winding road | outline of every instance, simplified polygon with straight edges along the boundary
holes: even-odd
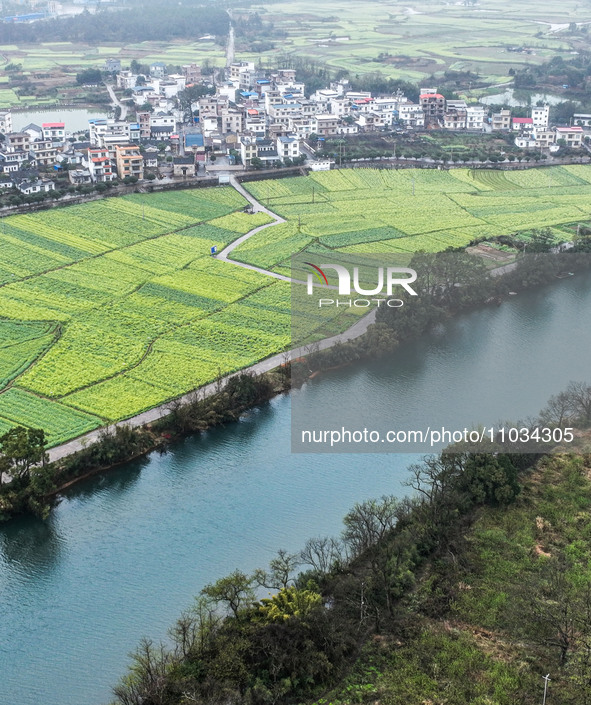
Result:
[[[273,278],[294,283],[305,284],[306,282],[292,278],[248,264],[229,259],[229,254],[241,244],[262,230],[287,221],[265,207],[243,188],[235,178],[231,176],[230,183],[253,207],[254,212],[264,212],[273,218],[273,222],[255,228],[231,243],[215,257],[219,260],[257,272]],[[250,372],[254,374],[263,374],[293,359],[304,356],[310,352],[310,346],[308,345],[273,355],[237,372],[225,376],[221,381],[225,382],[240,372]],[[338,343],[349,341],[359,337],[365,333],[370,325],[374,323],[377,309],[374,309],[342,333],[314,343],[314,349],[324,350]],[[49,461],[53,462],[79,451],[100,439],[103,427],[48,450]],[[108,428],[128,426],[134,428],[141,427],[165,417],[171,413],[173,402],[169,401],[126,420],[112,424]],[[203,397],[208,397],[219,391],[219,382],[215,381],[202,387],[198,390]],[[187,403],[194,399],[195,389],[174,400],[174,404]],[[330,285],[331,289],[337,288]]]

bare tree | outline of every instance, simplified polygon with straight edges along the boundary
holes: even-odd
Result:
[[[333,567],[342,563],[346,558],[343,544],[340,540],[330,537],[319,537],[309,539],[300,553],[300,559],[302,564],[309,565],[316,571],[322,574],[326,574],[330,572]]]
[[[295,578],[294,571],[300,564],[300,557],[296,554],[290,554],[286,551],[280,548],[276,557],[271,560],[269,566],[269,572],[259,569],[255,571],[253,578],[260,586],[272,589],[277,589],[286,588],[293,583]]]

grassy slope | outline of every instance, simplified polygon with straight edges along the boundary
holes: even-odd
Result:
[[[560,665],[559,650],[535,638],[536,621],[519,603],[520,586],[558,554],[574,557],[578,579],[589,569],[591,530],[591,483],[589,479],[589,458],[563,456],[544,459],[528,479],[517,503],[509,508],[482,510],[453,557],[445,556],[431,564],[405,607],[411,611],[405,638],[393,640],[386,635],[376,638],[341,686],[317,703],[379,702],[383,705],[506,705],[541,703],[544,675],[549,672],[552,678],[548,698],[551,703],[584,703],[585,692],[576,682],[574,650],[564,667]]]

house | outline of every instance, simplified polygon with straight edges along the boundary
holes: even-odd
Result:
[[[149,152],[148,150],[145,151],[143,159],[144,159],[144,165],[145,169],[148,168],[154,169],[158,168],[158,152],[157,148],[149,148]]]
[[[121,71],[121,63],[120,59],[111,58],[107,58],[103,66],[103,70],[109,73],[115,73]]]
[[[43,137],[46,140],[50,140],[53,142],[63,142],[66,136],[65,133],[65,123],[61,122],[55,122],[53,123],[42,123]]]
[[[548,104],[544,104],[546,105],[533,107],[531,116],[534,126],[543,128],[548,127],[549,123],[550,108]]]
[[[139,179],[143,179],[144,173],[144,168],[143,157],[136,145],[115,145],[115,159],[118,176],[122,178],[135,176]]]
[[[68,171],[68,176],[70,183],[76,185],[80,185],[92,183],[92,178],[89,169],[76,169]]]
[[[89,171],[92,182],[104,182],[116,180],[116,173],[108,149],[104,148],[98,149],[88,149],[87,156],[83,163]]]
[[[556,138],[556,133],[553,129],[547,128],[539,128],[535,127],[533,135],[536,141],[536,148],[549,148],[555,144]]]
[[[22,181],[16,185],[17,189],[26,195],[31,195],[37,193],[48,192],[56,189],[53,181],[38,179],[33,181],[26,180]]]
[[[186,85],[191,85],[200,82],[202,78],[200,66],[193,64],[184,65],[181,67],[184,76],[186,80]]]
[[[137,80],[138,76],[134,74],[129,70],[125,70],[119,72],[117,76],[116,83],[118,88],[125,90],[133,89],[136,85]]]
[[[185,152],[190,151],[196,154],[204,154],[205,152],[204,138],[202,134],[198,133],[185,133],[184,137],[185,145]]]
[[[277,152],[280,159],[293,159],[300,156],[300,146],[297,137],[293,136],[281,136],[277,138]]]
[[[340,120],[339,118],[330,114],[321,114],[316,116],[316,129],[313,131],[318,135],[323,137],[336,134],[339,126]]]
[[[180,176],[184,178],[189,177],[195,177],[195,159],[191,156],[187,156],[183,157],[173,157],[173,176]]]
[[[425,115],[421,106],[422,105],[411,103],[404,103],[399,106],[398,113],[398,120],[409,127],[423,127],[425,123]]]
[[[43,128],[33,123],[30,123],[22,129],[20,132],[28,134],[32,141],[37,140],[43,140]]]
[[[130,137],[130,124],[124,121],[118,121],[111,119],[104,119],[93,119],[89,120],[89,138],[90,142],[93,147],[103,147],[109,144],[113,144],[113,141],[124,143],[129,141]]]
[[[515,117],[517,118],[512,118],[512,131],[528,132],[532,132],[534,128],[533,118],[519,118]]]
[[[482,105],[471,105],[466,107],[466,129],[469,130],[482,131],[484,128],[485,120],[487,115],[487,111]]]
[[[437,124],[441,119],[442,121],[445,112],[446,104],[444,96],[438,93],[432,92],[434,93],[421,93],[419,99],[420,104],[425,116],[425,124]]]
[[[162,114],[156,115],[152,114],[150,118],[150,136],[154,139],[164,140],[170,138],[176,129],[176,120],[174,116]]]
[[[8,133],[12,132],[13,128],[12,123],[12,115],[10,111],[0,111],[0,133],[4,135]]]
[[[22,151],[28,152],[30,148],[30,137],[28,133],[19,132],[7,133],[5,137],[7,151],[11,152]]]
[[[248,167],[251,163],[252,159],[258,156],[257,139],[250,136],[242,136],[240,139],[240,149],[242,164]]]
[[[501,130],[509,130],[511,126],[511,111],[508,109],[503,109],[498,113],[493,113],[492,120],[492,131]]]
[[[584,134],[583,128],[579,126],[573,126],[571,127],[555,127],[556,141],[564,140],[568,148],[579,149],[582,147],[582,142]]]
[[[591,114],[575,113],[573,117],[573,123],[574,125],[588,128],[591,127]]]
[[[460,130],[466,129],[467,125],[467,105],[465,101],[461,100],[451,100],[447,102],[447,108],[443,116],[443,125],[445,129]]]
[[[279,160],[279,156],[276,148],[276,144],[272,139],[256,138],[257,150],[257,157],[266,164],[271,165]]]
[[[166,74],[166,64],[162,62],[155,62],[150,65],[149,70],[151,77],[159,78],[163,78]]]
[[[515,137],[514,142],[516,146],[522,149],[531,149],[536,148],[537,144],[534,134],[523,133]]]

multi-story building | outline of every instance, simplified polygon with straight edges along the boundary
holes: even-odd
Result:
[[[117,75],[117,87],[123,90],[127,90],[131,89],[135,87],[138,76],[134,74],[129,70],[122,70]]]
[[[38,164],[47,165],[51,165],[56,162],[56,158],[59,152],[59,147],[55,145],[51,140],[35,140],[30,143],[30,148]]]
[[[7,151],[12,152],[23,151],[28,152],[30,148],[30,137],[28,133],[20,132],[14,132],[6,135],[6,145]]]
[[[404,124],[409,127],[423,127],[425,124],[425,116],[421,105],[412,103],[404,103],[399,105],[398,114],[398,119]]]
[[[293,159],[299,157],[300,153],[300,149],[299,142],[296,136],[290,135],[292,136],[281,136],[277,138],[277,152],[280,159]]]
[[[511,110],[507,109],[503,109],[498,113],[493,113],[492,120],[492,130],[509,130],[511,127]]]
[[[316,134],[323,137],[337,134],[340,119],[334,115],[326,114],[316,115]]]
[[[122,178],[129,176],[135,176],[139,179],[143,179],[143,157],[136,145],[115,145],[115,157],[118,176]]]
[[[519,118],[515,117],[517,118],[512,118],[512,130],[521,132],[530,133],[534,130],[534,124],[532,118]]]
[[[12,123],[12,115],[10,111],[0,111],[0,133],[4,135],[8,133],[12,132],[13,128]]]
[[[243,129],[244,117],[243,112],[236,109],[228,108],[221,109],[221,130],[222,134],[226,134],[230,132],[241,132]]]
[[[426,124],[437,124],[441,119],[442,121],[445,112],[446,104],[444,96],[438,93],[432,92],[434,93],[421,93],[420,98],[420,104],[424,112]]]
[[[446,110],[443,117],[443,125],[445,129],[460,130],[466,129],[467,125],[467,103],[463,100],[451,100],[447,102]]]
[[[287,127],[290,134],[296,135],[298,139],[307,139],[309,135],[316,132],[317,128],[317,121],[315,116],[308,117],[298,116],[289,118]]]
[[[163,78],[166,74],[166,64],[162,62],[153,62],[149,68],[150,76],[156,78]]]
[[[556,141],[564,140],[568,148],[579,149],[582,147],[582,142],[584,134],[583,128],[579,126],[574,126],[570,127],[555,127],[556,137]]]
[[[82,162],[89,171],[93,182],[104,182],[116,180],[116,173],[108,149],[104,148],[89,149],[87,158]]]
[[[548,104],[544,104],[546,105],[533,107],[531,116],[533,123],[536,127],[541,127],[543,128],[548,127],[549,124],[550,108]]]
[[[484,128],[485,122],[487,115],[487,111],[482,105],[470,105],[466,107],[466,130],[475,130],[482,131]]]
[[[240,151],[242,163],[245,166],[250,166],[252,159],[258,156],[257,139],[251,136],[244,135],[240,137]]]
[[[122,143],[128,142],[130,138],[130,132],[129,123],[122,121],[118,121],[111,119],[91,119],[89,122],[89,140],[92,147],[102,147],[109,143],[113,144],[113,139]]]
[[[184,65],[182,67],[182,72],[186,80],[186,85],[191,85],[200,82],[202,78],[201,67],[193,63],[192,64]]]
[[[536,142],[535,146],[538,148],[548,148],[556,143],[556,133],[553,129],[547,128],[537,128],[537,126],[534,130],[533,136]]]
[[[272,123],[276,123],[287,125],[290,117],[299,116],[302,114],[302,107],[300,103],[294,103],[277,103],[269,106],[268,113],[269,118]]]
[[[149,139],[151,131],[150,126],[151,113],[148,111],[137,111],[136,116],[139,124],[140,132],[140,139]]]

